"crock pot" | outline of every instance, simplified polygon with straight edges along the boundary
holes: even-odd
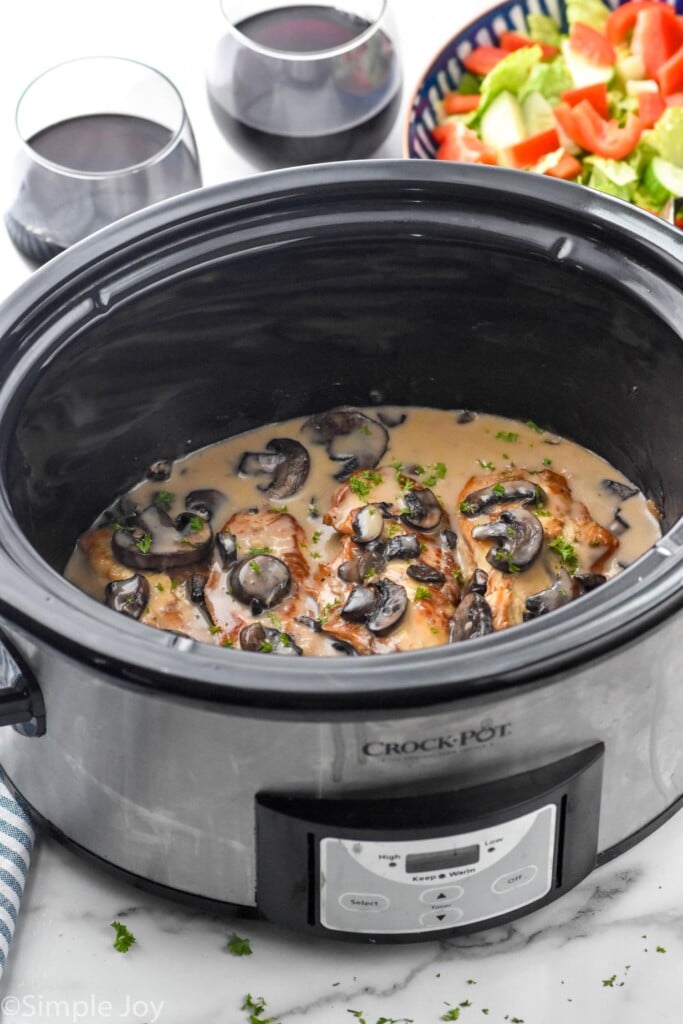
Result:
[[[133,216],[88,239],[38,271],[0,310],[0,624],[2,629],[0,758],[6,778],[35,815],[73,848],[135,881],[174,896],[337,938],[410,941],[502,923],[556,899],[593,869],[663,823],[683,802],[683,644],[683,477],[680,459],[683,381],[683,270],[680,234],[655,218],[583,187],[499,169],[394,161],[297,168],[186,195]],[[603,455],[645,491],[662,511],[663,539],[615,579],[560,611],[489,637],[417,652],[364,658],[281,658],[213,647],[145,627],[92,601],[60,576],[77,535],[155,459],[171,458],[251,427],[344,404],[381,403],[477,409],[541,423]]]

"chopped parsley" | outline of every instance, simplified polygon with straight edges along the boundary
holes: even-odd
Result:
[[[656,952],[659,953],[666,953],[666,949],[660,945],[659,944],[656,948]]]
[[[275,628],[282,632],[282,624],[277,615],[274,612],[270,611],[266,613],[266,616]]]
[[[322,535],[320,530],[316,530],[312,535],[312,543],[316,545],[319,541]]]
[[[260,643],[259,647],[259,651],[265,653],[272,653],[274,649],[274,645],[269,641],[265,640]]]
[[[610,977],[602,980],[603,987],[613,987],[617,976],[618,975],[614,974]]]
[[[235,646],[234,645],[233,641],[226,637],[221,642],[221,646],[227,648],[232,648]]]
[[[496,469],[492,461],[488,460],[477,459],[478,464],[484,469],[491,470]]]
[[[531,420],[527,420],[525,425],[535,432],[539,434],[544,433],[544,428],[538,426],[535,422]]]
[[[455,567],[452,571],[453,576],[459,584],[464,584],[464,575],[462,569],[459,567]],[[468,984],[470,983],[468,980]]]
[[[266,1006],[266,1000],[262,997],[252,997],[251,994],[247,994],[242,1004],[241,1009],[247,1011],[252,1011],[247,1018],[248,1024],[276,1024],[276,1019],[273,1017],[266,1018],[262,1016]]]
[[[318,559],[322,557],[320,552],[313,551],[312,553],[311,551],[311,557],[315,559]]]
[[[542,461],[544,466],[551,466],[552,464],[552,459],[548,458],[549,457],[544,457]]]
[[[519,436],[517,432],[500,430],[496,433],[495,437],[500,440],[508,442],[513,443],[517,442]]]
[[[152,545],[152,535],[149,533],[144,533],[142,537],[135,542],[135,545],[141,553],[146,554],[150,552]]]
[[[462,1007],[466,1007],[464,1008],[471,1006],[472,1004],[470,1000],[465,1000],[461,1002],[460,1002],[459,1006]]]
[[[377,567],[371,566],[363,575],[363,579],[369,579],[375,577],[378,573]]]
[[[428,588],[418,585],[416,588],[414,596],[414,601],[427,600],[431,599],[432,593]]]
[[[221,632],[221,627],[215,624],[211,624],[208,628],[210,633],[213,635],[217,634]]]
[[[132,946],[136,941],[135,937],[126,926],[126,925],[116,920],[112,922],[111,927],[114,928],[116,934],[114,939],[113,946],[118,952],[125,953],[129,951]]]
[[[175,494],[166,490],[163,490],[156,492],[153,498],[153,504],[158,510],[167,512],[169,510],[175,499]]]
[[[441,1021],[457,1021],[460,1016],[460,1009],[457,1007],[453,1007],[441,1016]]]
[[[268,546],[251,546],[248,551],[248,557],[253,557],[264,554],[270,554],[272,549]]]
[[[244,938],[233,932],[228,939],[225,950],[232,955],[237,956],[243,956],[252,955],[253,952],[248,938]]]
[[[389,538],[396,536],[400,532],[401,528],[399,524],[394,522],[389,524],[387,531]]]
[[[180,584],[180,580],[179,579],[175,577],[171,577],[170,586],[170,588],[171,592],[175,591],[179,585]]]
[[[249,562],[249,566],[256,575],[261,575],[261,568],[256,561],[253,560]]]
[[[419,471],[421,475],[427,474],[422,482],[424,486],[431,487],[435,486],[438,481],[444,479],[446,475],[447,469],[446,465],[442,462],[436,462],[435,464]]]
[[[280,506],[273,506],[273,511],[274,511],[281,514],[285,513],[289,510],[287,505],[282,505]]]
[[[360,428],[359,432],[364,435],[366,436],[370,436],[371,434],[371,430],[367,425],[364,425]]]
[[[201,516],[197,515],[193,515],[189,521],[190,529],[194,532],[200,532],[204,528],[205,524],[205,520]]]
[[[164,591],[164,587],[162,583],[157,581],[156,586],[157,591],[162,592]]]
[[[574,546],[561,535],[549,543],[549,548],[553,550],[559,555],[563,565],[570,574],[574,573],[578,567],[578,557]]]
[[[459,511],[466,515],[470,515],[476,513],[476,506],[466,501],[461,501],[459,505]]]
[[[499,483],[494,484],[491,489],[493,494],[499,497],[505,496],[505,488],[502,483],[498,482]]]

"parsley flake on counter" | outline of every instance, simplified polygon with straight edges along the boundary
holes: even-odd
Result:
[[[119,952],[124,953],[128,952],[132,946],[136,941],[135,937],[126,926],[115,919],[110,926],[115,929],[116,935],[112,946]]]
[[[467,979],[467,984],[469,985],[473,985],[477,983],[476,980],[472,979]]]
[[[252,1011],[247,1018],[248,1024],[277,1024],[276,1018],[272,1017],[265,1018],[262,1016],[266,1006],[266,1000],[262,997],[253,997],[248,993],[241,1006],[241,1010]]]
[[[496,433],[495,437],[500,440],[513,443],[517,441],[519,436],[517,432],[500,430]]]
[[[234,956],[243,956],[252,955],[253,952],[248,938],[244,938],[233,932],[230,936],[224,950]]]
[[[460,1008],[454,1007],[442,1015],[441,1020],[444,1021],[457,1021],[460,1016]]]
[[[316,530],[312,535],[311,539],[313,544],[317,544],[321,538],[322,534],[320,530]]]
[[[461,1002],[460,1002],[459,1006],[465,1008],[470,1007],[472,1004],[470,1000],[465,1000]]]
[[[617,975],[613,974],[611,977],[602,980],[602,987],[613,987],[616,980]]]
[[[656,952],[659,953],[666,953],[666,949],[663,947],[659,945],[656,948]]]

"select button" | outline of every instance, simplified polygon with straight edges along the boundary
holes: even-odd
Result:
[[[538,868],[534,865],[528,865],[517,870],[501,876],[495,880],[491,887],[492,891],[497,894],[501,894],[526,885],[531,883],[536,877],[538,873]]]
[[[339,903],[345,910],[357,912],[381,912],[386,910],[390,907],[390,902],[388,898],[381,894],[365,893],[345,893],[339,896]]]
[[[441,905],[448,905],[456,901],[462,897],[464,893],[464,889],[460,886],[445,886],[447,887],[431,888],[420,893],[420,901],[434,906]]]

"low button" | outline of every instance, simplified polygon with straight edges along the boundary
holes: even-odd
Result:
[[[438,888],[431,888],[420,893],[420,900],[421,902],[436,906],[441,904],[448,905],[456,901],[462,897],[464,893],[464,889],[460,886],[447,886]]]
[[[464,915],[463,909],[455,907],[445,908],[436,910],[432,910],[423,914],[419,918],[419,926],[425,929],[434,929],[451,927],[458,923]]]
[[[531,883],[536,877],[538,873],[538,868],[534,865],[529,865],[501,876],[493,882],[491,888],[494,893],[501,894],[521,887]]]
[[[352,893],[348,892],[339,896],[339,903],[345,910],[357,912],[381,912],[386,910],[390,907],[390,902],[388,898],[381,894],[365,893]]]

